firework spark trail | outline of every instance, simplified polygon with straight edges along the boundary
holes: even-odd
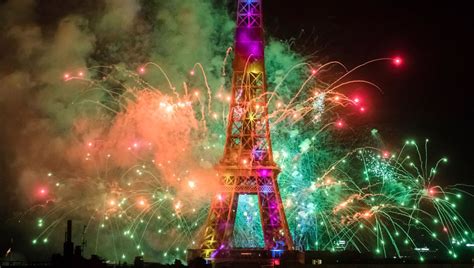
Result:
[[[438,234],[421,221],[421,219],[432,218],[438,214],[440,219],[442,214],[451,215],[443,218],[450,221],[449,225],[453,225],[454,221],[459,221],[458,228],[453,236],[467,236],[471,231],[468,224],[464,221],[459,219],[459,215],[451,207],[439,207],[439,198],[432,198],[434,193],[433,189],[440,189],[439,185],[430,189],[430,183],[435,178],[431,177],[427,178],[420,177],[420,172],[410,162],[406,167],[412,167],[414,171],[410,172],[400,167],[401,163],[395,160],[387,159],[383,159],[383,151],[376,155],[372,149],[372,153],[369,160],[373,163],[363,162],[370,174],[365,174],[367,183],[370,188],[364,188],[364,191],[375,192],[381,192],[378,196],[383,198],[376,201],[379,205],[371,207],[369,211],[364,214],[358,212],[354,214],[354,219],[358,220],[362,214],[364,217],[380,216],[380,218],[376,218],[375,228],[379,231],[381,225],[386,231],[386,233],[382,232],[376,236],[383,242],[383,236],[387,236],[392,239],[390,232],[394,230],[398,237],[401,231],[408,236],[407,240],[415,246],[416,242],[410,237],[410,230],[418,225],[422,230],[429,234],[447,248],[449,248],[450,255],[456,257],[454,249],[445,245],[449,244],[438,239]],[[422,204],[422,200],[430,201],[431,205],[436,211],[433,213],[420,207],[428,204]],[[387,164],[386,161],[395,161],[388,165],[384,165],[383,168],[388,174],[382,174],[374,169],[380,169],[380,164]],[[413,207],[409,207],[405,202],[400,202],[400,196],[404,196],[406,200],[414,203]],[[393,189],[391,184],[396,185],[402,185],[408,188]],[[426,170],[426,157],[420,161]],[[415,143],[410,142],[414,147],[418,153],[417,154],[421,155]],[[449,197],[448,192],[439,191],[439,193]],[[398,245],[393,242],[396,251],[399,252]],[[341,204],[347,204],[344,202],[334,208],[339,209]],[[376,252],[380,253],[381,249],[377,247]],[[349,195],[349,200],[353,199],[353,195]],[[371,183],[374,179],[379,183]],[[375,189],[379,186],[383,187],[380,189]],[[385,247],[382,251],[386,254]],[[445,163],[445,157],[441,161]],[[389,179],[392,182],[384,182]],[[435,166],[437,166],[440,162],[439,160]],[[354,222],[350,221],[347,223],[351,224]],[[434,174],[430,172],[430,177]],[[369,176],[374,176],[374,178],[369,178]],[[435,218],[435,222],[440,221]]]
[[[69,83],[76,81],[84,82],[88,87],[76,97],[76,106],[88,101],[86,92],[101,91],[114,101],[116,109],[105,103],[96,103],[99,108],[112,113],[98,132],[94,131],[75,146],[82,147],[83,161],[89,163],[87,179],[68,179],[56,174],[55,178],[63,190],[75,184],[85,189],[78,199],[66,192],[55,191],[51,209],[40,218],[40,231],[33,243],[54,235],[53,231],[67,218],[81,219],[84,211],[91,211],[86,221],[88,231],[95,230],[95,253],[99,253],[98,244],[112,244],[113,252],[99,252],[116,261],[134,256],[160,252],[160,260],[185,259],[185,248],[196,246],[195,240],[206,217],[209,201],[207,197],[216,190],[217,175],[212,168],[219,159],[224,143],[225,116],[228,111],[228,100],[223,97],[221,89],[214,89],[208,84],[204,67],[198,63],[192,70],[199,68],[207,95],[201,96],[198,89],[188,92],[189,83],[183,82],[183,94],[179,93],[162,67],[153,63],[148,63],[139,68],[138,73],[111,67],[107,68],[126,74],[131,80],[121,81],[109,73],[106,80],[95,80],[80,76],[68,76],[65,80]],[[347,77],[346,73],[334,82],[308,83],[316,74],[311,73],[291,96],[284,96],[289,100],[285,105],[276,92],[270,92],[267,106],[273,108],[270,112],[275,159],[283,171],[279,178],[280,186],[290,227],[296,244],[300,249],[337,250],[342,248],[373,252],[387,256],[393,254],[400,256],[402,248],[418,245],[416,232],[421,231],[429,234],[448,250],[453,257],[457,256],[452,244],[466,239],[471,230],[446,197],[460,195],[448,192],[449,187],[432,186],[438,165],[447,161],[441,160],[428,172],[427,155],[422,155],[415,142],[407,142],[397,155],[386,156],[383,151],[372,147],[359,148],[341,155],[333,154],[330,148],[322,149],[332,132],[341,126],[334,120],[334,111],[358,106],[358,101],[334,90],[355,83],[366,83],[362,80],[340,82]],[[239,202],[234,245],[245,247],[260,246],[263,241],[258,208],[250,196],[244,197]],[[171,90],[170,95],[147,82],[143,75],[154,70],[146,66],[156,67]],[[437,234],[424,220],[434,218],[445,228],[445,235]],[[404,154],[407,146],[416,150],[420,165],[414,165]],[[125,89],[120,94],[106,86],[109,79]],[[310,64],[300,64],[292,67],[283,77],[288,77],[296,69]],[[322,99],[324,105],[314,106],[319,101],[315,91],[325,95]],[[222,110],[222,121],[217,119],[213,110]],[[364,172],[361,176],[349,175],[359,168]],[[329,64],[342,65],[336,61],[319,67],[317,73]],[[435,191],[444,198],[435,197],[428,191]],[[320,114],[320,119],[314,122],[314,114]]]

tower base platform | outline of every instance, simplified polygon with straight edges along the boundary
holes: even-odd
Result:
[[[212,257],[205,260],[209,263],[213,263],[212,267],[243,267],[248,268],[259,267],[257,268],[266,267],[298,267],[302,264],[304,264],[305,258],[304,252],[299,251],[279,250],[249,249],[239,248],[241,249],[233,249],[223,250],[219,252]],[[203,255],[203,251],[199,249],[188,249],[187,254],[187,259],[188,263],[194,259],[199,258]]]

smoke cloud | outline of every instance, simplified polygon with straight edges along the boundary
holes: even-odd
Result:
[[[222,151],[222,147],[213,148],[210,154],[216,156],[213,161],[201,161],[202,150],[190,143],[197,141],[204,147],[210,141],[202,139],[203,119],[184,104],[173,107],[172,116],[160,110],[177,101],[173,96],[206,85],[203,76],[189,77],[191,69],[198,73],[205,71],[208,85],[215,91],[228,92],[229,86],[230,59],[225,59],[233,42],[233,20],[223,5],[219,7],[210,1],[194,0],[185,1],[179,0],[155,1],[121,0],[56,1],[11,0],[0,3],[0,49],[2,53],[0,60],[0,193],[2,197],[0,216],[7,224],[2,231],[1,250],[9,248],[13,240],[18,252],[28,247],[32,235],[22,220],[25,211],[38,205],[37,192],[57,174],[75,179],[76,188],[63,189],[62,197],[51,197],[53,203],[70,201],[75,194],[96,193],[101,199],[106,183],[113,183],[114,175],[102,179],[100,184],[84,185],[91,177],[97,177],[97,170],[115,170],[133,166],[137,158],[150,156],[157,170],[170,186],[178,187],[192,178],[175,179],[193,172],[193,183],[207,185],[197,194],[200,201],[212,189],[215,173],[212,168]],[[277,84],[287,66],[300,61],[283,43],[270,41],[268,71],[273,75],[268,79],[271,85]],[[162,72],[154,70],[143,75],[150,84],[160,89],[160,93],[141,92],[125,102],[126,88],[138,85],[133,77],[122,70],[136,70],[146,62],[154,62],[164,69],[174,88],[170,87]],[[110,155],[110,160],[87,159],[89,154],[99,150]],[[103,86],[109,91],[93,90],[88,80],[104,80]],[[177,200],[190,193],[187,188],[176,195]],[[85,81],[65,81],[70,77],[82,77]],[[161,244],[151,239],[150,244]],[[182,86],[184,80],[189,87]]]

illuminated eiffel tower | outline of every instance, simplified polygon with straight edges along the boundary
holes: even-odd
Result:
[[[232,91],[224,155],[217,168],[221,181],[221,191],[213,197],[210,211],[200,245],[201,255],[207,258],[212,258],[231,248],[239,194],[257,194],[264,240],[264,250],[293,250],[293,244],[286,219],[277,181],[277,177],[280,170],[273,160],[268,115],[265,65],[264,60],[264,35],[262,13],[262,0],[238,0],[237,23],[235,38],[232,85]]]

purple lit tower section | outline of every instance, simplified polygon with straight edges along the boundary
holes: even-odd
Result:
[[[264,35],[262,13],[262,0],[238,0],[237,25],[235,37],[232,85],[232,94],[228,119],[227,134],[224,155],[217,167],[221,185],[221,190],[212,199],[211,207],[201,241],[200,249],[204,258],[215,258],[227,251],[232,249],[232,238],[238,202],[239,194],[253,194],[258,196],[261,222],[264,239],[265,250],[293,250],[293,244],[286,219],[277,182],[279,169],[273,160],[268,115],[265,66],[264,61]]]

